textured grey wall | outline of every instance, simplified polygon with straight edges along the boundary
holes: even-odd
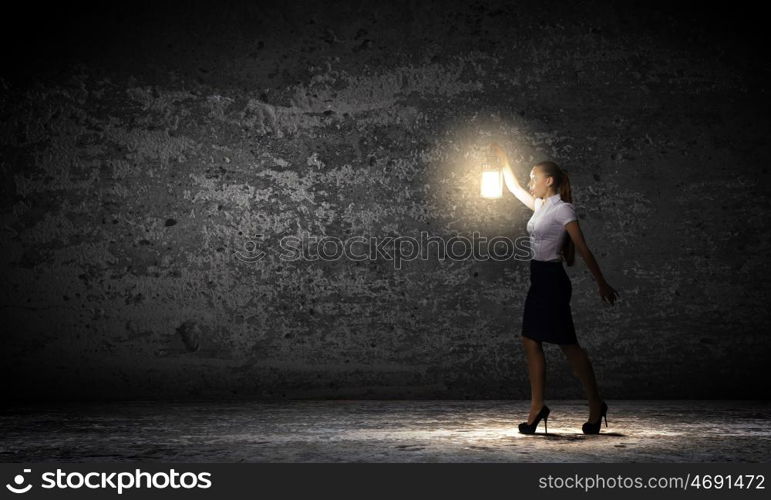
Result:
[[[530,214],[513,196],[488,201],[478,196],[479,145],[495,136],[513,153],[522,183],[535,160],[554,159],[570,173],[581,226],[607,278],[622,296],[613,308],[602,303],[583,260],[567,270],[573,283],[573,311],[579,339],[591,355],[604,398],[754,398],[767,396],[768,324],[768,65],[749,37],[730,32],[739,25],[694,12],[603,4],[563,6],[540,2],[359,2],[342,8],[233,3],[72,13],[73,32],[61,26],[41,41],[18,40],[15,63],[0,81],[2,196],[2,361],[11,398],[351,397],[528,398],[529,388],[519,329],[528,280],[528,262],[420,259],[396,267],[391,259],[282,262],[278,255],[280,238],[305,233],[319,237],[457,236],[522,237]],[[584,394],[556,346],[547,346],[547,398],[580,398]]]

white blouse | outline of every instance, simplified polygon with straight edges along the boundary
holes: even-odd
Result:
[[[566,224],[577,219],[573,204],[562,201],[558,193],[545,199],[539,198],[534,199],[535,210],[527,225],[527,230],[530,236],[530,243],[534,253],[532,259],[542,261],[562,261],[561,248],[565,238],[569,237],[565,228]]]

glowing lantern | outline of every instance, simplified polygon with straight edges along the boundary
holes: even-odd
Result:
[[[503,189],[503,179],[502,170],[496,166],[495,158],[489,158],[482,165],[481,190],[481,196],[484,198],[498,198],[502,197]]]

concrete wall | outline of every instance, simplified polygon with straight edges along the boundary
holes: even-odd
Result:
[[[438,260],[435,255],[396,265],[388,258],[284,261],[278,256],[281,238],[306,234],[318,237],[459,236],[522,237],[530,212],[511,195],[495,201],[479,198],[478,166],[485,141],[496,137],[511,151],[521,183],[534,162],[552,158],[569,172],[581,227],[609,282],[622,296],[612,308],[601,302],[591,275],[580,258],[568,270],[573,286],[572,309],[579,339],[592,358],[604,398],[757,398],[768,394],[764,376],[768,354],[768,66],[738,16],[605,4],[565,6],[541,2],[355,2],[344,7],[198,2],[184,8],[161,4],[53,13],[36,36],[12,39],[12,60],[0,82],[0,165],[3,175],[0,212],[2,359],[10,398],[342,397],[347,398],[528,398],[529,387],[519,331],[529,272],[527,261]],[[547,398],[580,398],[584,395],[557,346],[547,345]]]

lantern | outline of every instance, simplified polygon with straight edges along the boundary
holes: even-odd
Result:
[[[497,166],[496,157],[488,157],[486,161],[482,163],[481,190],[481,196],[484,198],[498,198],[502,197],[503,189],[503,175],[502,170]]]

